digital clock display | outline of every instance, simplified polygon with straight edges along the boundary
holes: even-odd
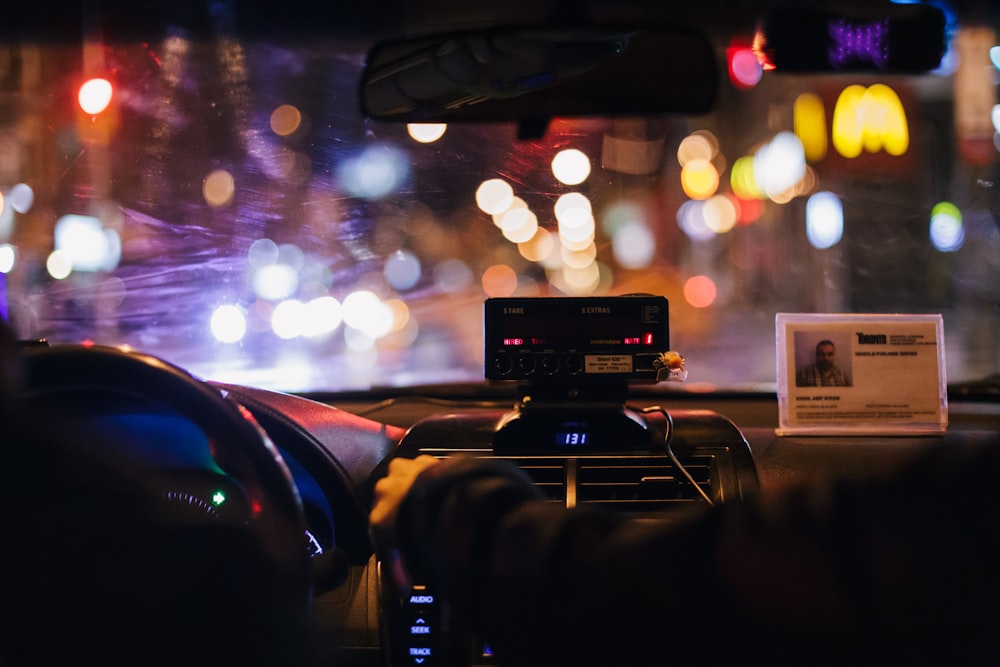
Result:
[[[564,431],[558,431],[555,435],[555,444],[558,446],[579,446],[589,444],[589,433],[585,430],[566,430]]]

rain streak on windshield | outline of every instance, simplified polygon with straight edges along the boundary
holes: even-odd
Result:
[[[4,114],[0,123],[0,306],[25,338],[127,345],[162,357],[207,378],[292,390],[332,390],[482,379],[482,302],[489,296],[654,293],[671,300],[671,345],[688,358],[689,383],[706,388],[774,387],[774,319],[777,312],[885,312],[944,313],[949,382],[977,378],[999,370],[1000,238],[996,216],[995,77],[989,51],[998,41],[992,26],[955,30],[949,55],[936,73],[915,77],[785,75],[767,69],[749,48],[720,48],[725,74],[717,110],[699,118],[554,119],[543,139],[520,141],[509,125],[406,126],[365,120],[356,97],[364,50],[330,43],[274,44],[241,38],[223,19],[213,40],[195,40],[181,27],[124,44],[5,44],[0,62]]]

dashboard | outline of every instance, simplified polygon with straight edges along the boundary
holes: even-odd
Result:
[[[102,455],[141,472],[163,502],[180,515],[215,524],[261,524],[265,540],[294,544],[289,566],[301,569],[319,653],[333,665],[492,665],[489,645],[462,626],[427,582],[415,581],[411,590],[394,590],[374,553],[366,525],[375,483],[393,457],[497,457],[512,460],[530,476],[549,502],[568,507],[593,505],[637,517],[670,521],[710,503],[736,503],[841,476],[854,478],[888,474],[924,451],[941,445],[957,448],[995,445],[1000,435],[1000,404],[986,397],[953,397],[949,427],[943,435],[914,437],[783,437],[776,435],[777,397],[766,394],[705,394],[648,387],[632,387],[624,404],[551,405],[531,410],[514,410],[516,395],[505,387],[447,387],[304,396],[235,385],[204,383],[154,358],[113,349],[58,347],[31,351],[29,401],[57,419],[71,433],[85,433]]]

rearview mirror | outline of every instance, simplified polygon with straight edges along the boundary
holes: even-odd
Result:
[[[511,29],[464,32],[380,44],[370,52],[362,79],[361,96],[363,112],[374,119],[411,122],[500,121],[545,121],[553,117],[643,115],[665,113],[703,114],[710,110],[718,88],[718,76],[713,46],[706,36],[686,29],[642,29],[630,28]]]
[[[769,14],[763,23],[764,53],[779,72],[831,72],[860,71],[901,74],[927,72],[938,68],[947,48],[947,26],[945,14],[937,7],[920,4],[895,4],[872,3],[846,13],[800,6],[779,8]]]

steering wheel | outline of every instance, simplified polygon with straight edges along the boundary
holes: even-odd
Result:
[[[179,415],[185,424],[195,425],[189,431],[202,433],[212,460],[209,465],[231,481],[229,490],[244,497],[229,505],[242,508],[242,515],[228,521],[250,531],[275,567],[284,587],[291,587],[290,596],[304,617],[310,607],[312,595],[310,564],[304,536],[306,523],[300,499],[292,478],[276,447],[245,409],[216,388],[177,367],[152,356],[128,350],[98,346],[64,345],[51,347],[40,345],[26,349],[21,359],[20,408],[47,421],[63,419],[67,415],[86,414],[97,406],[149,406],[154,410]],[[179,442],[171,443],[167,437],[167,449],[184,446]],[[202,528],[212,531],[208,522]]]

